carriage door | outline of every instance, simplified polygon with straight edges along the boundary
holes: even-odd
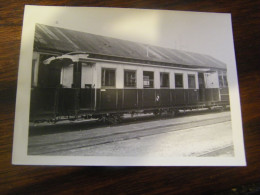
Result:
[[[61,65],[60,64],[52,63],[48,65],[46,65],[42,62],[45,60],[51,57],[53,57],[53,55],[49,55],[41,54],[40,56],[40,60],[38,74],[38,85],[39,87],[48,88],[55,88],[59,86],[60,84]]]
[[[204,74],[203,73],[199,73],[198,75],[199,85],[199,101],[205,101],[205,85]]]
[[[92,98],[92,85],[90,84],[85,84],[85,88],[83,88],[81,89],[80,104],[80,108],[85,109],[89,109],[91,108]]]
[[[31,91],[31,95],[32,99],[31,104],[31,108],[32,112],[51,112],[56,113],[58,104],[58,100],[59,94],[57,89],[60,85],[61,71],[61,65],[59,64],[52,63],[48,65],[44,65],[43,61],[51,57],[52,57],[52,55],[40,54],[39,64],[39,68],[37,73],[36,74],[34,70],[35,66],[34,64],[32,68],[33,72],[32,74],[37,78],[33,79],[35,82],[34,90]]]
[[[84,109],[87,110],[91,109],[93,107],[92,102],[93,97],[92,96],[92,87],[93,77],[92,66],[91,64],[82,62],[81,65],[81,81],[80,98],[80,108],[84,110]]]

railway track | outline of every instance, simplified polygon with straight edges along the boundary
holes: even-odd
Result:
[[[144,122],[142,123],[121,125],[110,127],[103,128],[103,127],[98,128],[90,130],[80,130],[76,132],[71,131],[67,132],[58,133],[54,135],[48,134],[49,135],[29,136],[28,155],[53,155],[61,153],[68,151],[81,149],[99,145],[103,145],[127,140],[136,139],[148,136],[157,135],[170,132],[183,130],[197,127],[201,127],[210,125],[214,124],[223,123],[230,121],[230,115],[224,116],[219,113],[218,117],[213,116],[206,116],[202,117],[200,116],[196,117],[192,116],[193,120],[187,120],[188,117],[184,117],[177,119],[179,120],[174,119],[154,121]]]
[[[98,128],[102,128],[107,127],[108,125],[101,122],[97,120],[81,120],[77,121],[61,121],[54,124],[55,123],[31,123],[29,129],[29,136],[34,136],[48,134],[52,134],[64,132],[77,131],[82,129],[86,130]],[[140,123],[152,121],[157,120],[166,120],[174,118],[180,118],[190,116],[203,115],[210,114],[215,112],[217,111],[207,110],[196,110],[194,111],[183,112],[177,113],[179,114],[173,117],[172,117],[168,115],[158,116],[154,116],[153,114],[143,115],[138,115],[134,117],[124,117],[122,121],[120,123],[111,125],[111,124],[108,126],[118,126],[125,125]]]

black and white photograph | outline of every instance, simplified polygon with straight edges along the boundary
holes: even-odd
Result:
[[[239,94],[230,14],[132,9],[102,8],[26,6],[24,19],[19,69],[13,151],[13,164],[73,165],[148,166],[246,166],[245,160]]]

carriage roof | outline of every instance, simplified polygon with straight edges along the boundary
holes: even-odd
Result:
[[[81,51],[89,54],[96,58],[109,59],[113,58],[113,59],[125,61],[139,61],[143,63],[155,63],[170,66],[206,68],[226,69],[226,65],[222,62],[208,55],[204,55],[196,53],[189,52],[173,49],[166,48],[129,41],[82,32],[62,28],[49,26],[41,24],[36,24],[34,46],[34,50],[53,51],[65,53],[76,51]]]

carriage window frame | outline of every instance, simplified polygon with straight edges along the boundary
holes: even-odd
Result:
[[[184,83],[183,74],[181,73],[175,73],[174,76],[175,76],[174,81],[175,79],[175,88],[178,88],[183,89],[184,87]],[[181,76],[182,77],[181,82],[182,80],[181,85],[182,86],[177,86],[177,80],[176,80],[178,76]]]
[[[223,85],[224,87],[228,87],[228,85],[227,76],[225,75],[223,75]]]
[[[160,72],[160,88],[169,88],[170,86],[170,76],[169,72]],[[167,75],[167,80],[166,85],[161,85],[164,84],[163,79],[164,75]]]
[[[222,75],[218,75],[219,83],[219,87],[222,88],[224,87],[224,84]]]
[[[196,89],[196,78],[195,74],[188,74],[188,88],[191,89]],[[194,79],[194,84],[193,82],[194,86],[191,86],[190,83],[190,77],[193,77]]]
[[[129,88],[136,88],[137,84],[136,70],[126,69],[124,71],[124,87]],[[128,72],[134,73],[134,85],[129,85],[129,83],[132,83],[130,82],[125,82],[127,81],[126,78],[126,73],[130,73]]]
[[[222,71],[219,71],[218,73],[219,87],[222,88],[227,88],[228,86],[227,76],[226,72]]]
[[[116,69],[112,68],[102,68],[101,71],[101,87],[106,88],[115,88],[116,86]],[[106,80],[104,80],[104,74],[106,74],[102,72],[105,71],[113,71],[114,73],[114,85],[108,85],[106,82]]]
[[[143,87],[145,89],[149,89],[154,88],[154,71],[143,71]],[[146,78],[148,77],[144,75],[146,73],[152,73],[152,78],[150,78],[148,80],[146,79],[145,81],[145,76]],[[146,83],[144,82],[148,82],[149,84],[149,86],[144,84]],[[149,75],[147,76],[149,77]]]

